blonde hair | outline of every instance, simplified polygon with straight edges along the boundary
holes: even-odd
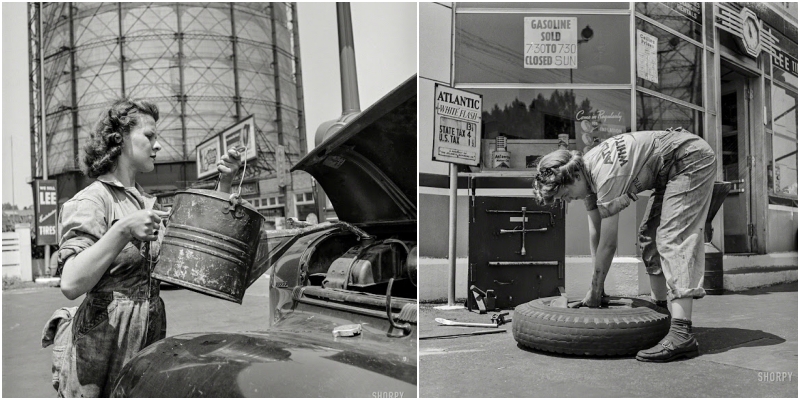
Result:
[[[575,176],[585,169],[581,151],[559,149],[544,156],[540,159],[536,168],[537,174],[533,182],[533,196],[536,201],[543,205],[552,204],[555,196],[562,185],[569,185],[575,182]]]

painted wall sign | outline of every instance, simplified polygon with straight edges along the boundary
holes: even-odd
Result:
[[[482,95],[476,94],[436,84],[435,89],[435,98],[433,148],[432,160],[437,161],[476,166],[480,163],[482,105]]]
[[[56,186],[56,180],[36,180],[34,183],[35,222],[36,246],[58,244],[57,225],[57,214],[58,204]]]
[[[578,46],[577,17],[524,17],[524,47],[523,52],[524,68],[541,69],[577,69],[578,63],[577,50]]]
[[[170,194],[168,195],[164,195],[157,197],[157,200],[160,205],[164,207],[170,207],[174,204],[175,194]]]
[[[242,160],[252,160],[256,158],[257,154],[255,135],[255,120],[253,114],[243,120],[228,128],[211,138],[199,144],[196,148],[196,163],[198,179],[207,177],[217,175],[217,169],[216,164],[220,160],[222,155],[226,153],[228,149],[233,148],[239,149],[244,148],[246,150]]]
[[[256,158],[257,154],[255,135],[255,128],[254,115],[251,115],[243,120],[222,132],[221,135],[223,144],[222,153],[225,154],[229,148],[246,147],[245,159],[249,161]]]
[[[627,132],[625,117],[622,111],[600,109],[589,112],[580,109],[576,114],[575,118],[576,128],[576,135],[580,138],[577,147],[585,153],[593,147],[608,138],[623,133]]]
[[[198,179],[217,174],[217,163],[220,159],[221,155],[220,144],[218,135],[198,145],[196,149],[196,161],[197,175]]]
[[[670,8],[691,20],[699,24],[702,24],[701,3],[697,2],[662,2],[662,4]]]
[[[258,195],[259,191],[258,182],[249,182],[247,183],[243,183],[241,186],[241,195],[245,196],[246,195]],[[237,189],[236,185],[233,189]]]
[[[787,53],[780,50],[776,48],[775,51],[776,55],[773,55],[772,60],[773,66],[781,69],[787,72],[796,77],[798,76],[798,60]]]
[[[641,78],[654,83],[658,84],[658,59],[657,55],[658,45],[658,38],[643,31],[637,29],[637,41],[636,45],[637,63],[637,77]]]

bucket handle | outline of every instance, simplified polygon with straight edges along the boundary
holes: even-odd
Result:
[[[238,189],[236,193],[231,193],[229,200],[229,205],[224,205],[222,211],[224,213],[231,213],[236,218],[241,218],[244,216],[244,212],[241,206],[242,199],[241,198],[241,189],[246,171],[247,163],[246,153],[247,154],[247,145],[234,148],[238,153],[245,156],[244,163],[242,169],[240,181]],[[217,178],[216,188],[218,191],[221,178],[221,173]]]
[[[247,160],[245,157],[242,169],[240,181],[238,189],[236,195],[238,198],[241,194],[241,189],[246,171],[247,164]],[[238,153],[246,157],[247,151],[247,146],[239,146],[234,148]],[[215,188],[218,192],[219,188],[221,179],[221,174],[218,174],[216,183]]]

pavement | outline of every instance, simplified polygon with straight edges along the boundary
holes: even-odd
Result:
[[[420,306],[419,377],[420,397],[791,397],[798,398],[798,305],[797,282],[704,298],[694,302],[693,329],[700,344],[700,356],[692,359],[660,364],[638,362],[632,357],[615,357],[607,358],[557,355],[520,347],[511,334],[511,324],[502,325],[506,333],[436,339],[427,337],[487,329],[444,326],[437,324],[433,319],[442,318],[466,322],[490,322],[491,313],[482,315],[465,310],[445,311],[433,308],[439,304],[424,304]]]
[[[2,397],[54,397],[56,393],[51,384],[51,364],[52,347],[41,348],[41,338],[43,326],[55,310],[61,307],[77,306],[83,300],[83,296],[73,301],[66,299],[57,287],[43,287],[17,290],[4,290],[2,294]],[[189,332],[227,332],[265,330],[268,326],[268,279],[263,278],[258,280],[247,290],[242,305],[175,287],[162,286],[161,296],[165,303],[168,324],[167,337]]]

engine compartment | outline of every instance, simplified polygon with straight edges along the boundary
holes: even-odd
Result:
[[[317,286],[329,289],[339,289],[374,294],[386,294],[390,281],[392,285],[391,296],[416,299],[416,290],[415,273],[409,269],[416,265],[407,261],[416,244],[415,240],[404,240],[397,235],[386,238],[364,238],[349,232],[326,236],[311,248],[309,256],[301,264],[301,281],[304,286]]]

